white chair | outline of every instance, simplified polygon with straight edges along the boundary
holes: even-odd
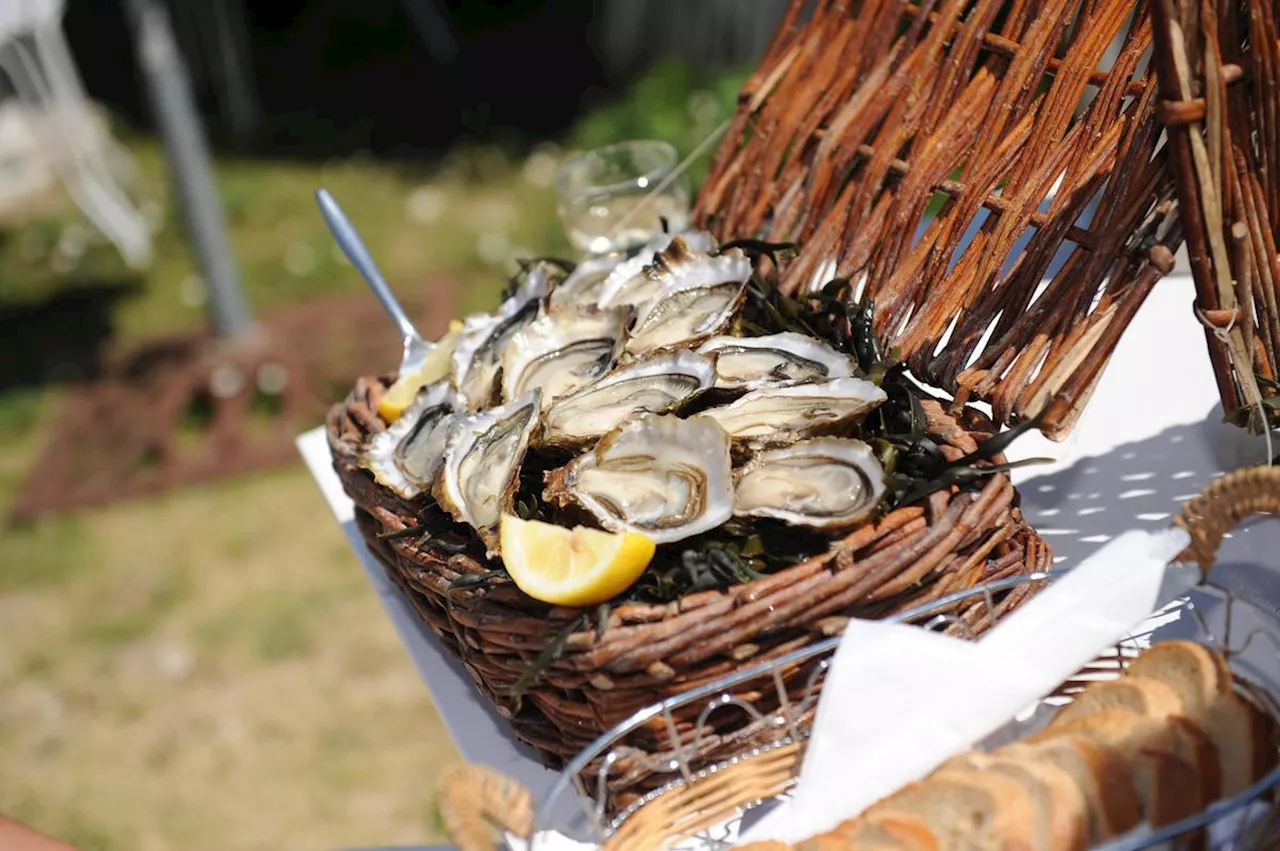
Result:
[[[34,183],[42,172],[55,175],[79,208],[114,245],[131,268],[144,269],[151,260],[153,247],[150,226],[123,186],[136,181],[137,173],[133,161],[95,114],[83,86],[61,26],[65,0],[0,0],[0,68],[13,84],[21,110],[10,114],[10,120],[17,123],[19,113],[27,119],[27,133],[15,132],[12,152],[0,151],[0,160],[26,157],[44,161],[31,163],[29,182]],[[14,180],[15,188],[24,185],[22,180]]]

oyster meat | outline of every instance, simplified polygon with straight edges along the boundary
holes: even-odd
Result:
[[[713,361],[689,350],[672,350],[657,353],[628,363],[551,405],[544,415],[541,442],[548,445],[579,445],[609,432],[618,426],[644,413],[666,413],[711,387],[715,377]]]
[[[713,235],[706,231],[686,231],[676,235],[663,234],[653,240],[632,257],[617,264],[599,287],[598,305],[602,307],[621,305],[638,305],[648,301],[656,294],[662,283],[662,276],[671,264],[706,256],[717,249],[717,243]]]
[[[733,250],[716,256],[683,254],[681,260],[664,265],[656,294],[640,308],[625,349],[631,354],[641,354],[663,348],[696,345],[724,330],[732,320],[743,299],[745,285],[752,271],[750,262],[741,251]],[[682,243],[677,239],[655,264],[670,256]]]
[[[457,520],[471,525],[480,535],[493,555],[497,550],[497,529],[501,515],[511,510],[518,485],[519,473],[532,433],[538,424],[542,393],[536,388],[509,403],[478,413],[458,417],[450,434],[441,469],[434,485],[433,496]]]
[[[502,393],[505,400],[514,399],[533,387],[541,388],[544,406],[605,374],[612,368],[621,352],[627,326],[631,319],[631,310],[627,308],[603,310],[593,307],[554,309],[524,326],[511,337],[502,353]]]
[[[412,499],[429,489],[441,463],[445,442],[457,403],[457,396],[447,379],[420,389],[413,401],[387,429],[374,435],[360,454],[358,464],[373,474],[376,481],[406,499]]]
[[[750,392],[728,405],[707,410],[703,415],[715,420],[736,440],[754,447],[776,445],[834,430],[865,415],[887,398],[885,392],[873,383],[859,378],[845,377],[818,383],[809,383],[780,388],[768,387]]]
[[[511,337],[525,325],[534,320],[540,311],[542,299],[550,292],[554,276],[560,273],[560,268],[549,263],[538,263],[529,269],[514,295],[505,301],[494,314],[480,314],[466,317],[452,359],[452,373],[454,384],[467,410],[476,411],[485,407],[494,400],[501,355]]]
[[[824,437],[800,441],[790,446],[759,452],[737,472],[734,515],[770,518],[791,524],[830,529],[852,526],[866,519],[878,504],[885,490],[884,471],[870,446],[861,440]]]
[[[723,336],[712,338],[697,349],[699,353],[715,358],[716,388],[726,390],[755,390],[764,387],[777,387],[858,375],[858,366],[854,359],[816,338],[795,332],[783,332],[761,337],[743,337]]]
[[[729,437],[715,421],[699,415],[684,420],[672,415],[644,414],[604,436],[596,448],[549,475],[545,497],[562,505],[576,503],[591,513],[607,530],[640,532],[660,544],[680,540],[715,528],[733,516],[733,492]]]

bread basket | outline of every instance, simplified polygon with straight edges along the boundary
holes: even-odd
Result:
[[[494,826],[523,838],[549,829],[614,850],[681,848],[681,841],[696,840],[698,848],[731,848],[744,814],[786,795],[801,762],[807,730],[797,721],[811,715],[816,695],[811,687],[798,701],[788,701],[780,683],[783,670],[802,667],[813,686],[839,639],[831,639],[764,665],[753,666],[643,710],[602,737],[571,761],[547,798],[535,805],[526,793],[483,766],[459,766],[443,776],[439,800],[450,835],[463,851],[494,848]],[[1196,639],[1225,651],[1241,690],[1275,721],[1280,721],[1280,669],[1274,661],[1280,650],[1280,617],[1208,583],[1207,574],[1223,536],[1252,514],[1280,514],[1280,468],[1258,467],[1222,476],[1186,505],[1176,523],[1187,529],[1193,539],[1182,560],[1199,565],[1204,581],[1192,592],[1193,604],[1185,606],[1182,622],[1194,630]],[[1249,788],[1191,817],[1157,830],[1139,829],[1104,846],[1110,851],[1179,846],[1173,840],[1208,835],[1216,848],[1229,839],[1235,851],[1274,848],[1280,840],[1280,813],[1276,795],[1280,767],[1276,767]],[[667,780],[663,785],[621,807],[610,793],[635,758],[626,745],[628,731],[656,719],[671,731],[670,760],[657,768]],[[727,711],[738,716],[740,728],[773,726],[781,733],[774,741],[756,744],[746,740],[732,758],[710,761],[701,757],[703,735],[727,735],[723,730],[712,731],[706,721]],[[1092,680],[1113,678],[1152,636],[1139,634],[1103,656],[1044,701],[1046,707],[1067,704]],[[955,625],[953,617],[941,612],[949,601],[939,600],[896,617],[934,630]],[[1006,579],[952,595],[958,600],[979,600],[1027,581],[1052,580],[1052,573]],[[1005,741],[1028,736],[1045,722],[1039,713],[1013,722],[993,737]],[[683,707],[697,707],[700,723],[695,731],[678,731],[675,722]],[[566,818],[566,798],[579,797],[583,816],[576,820]],[[776,691],[781,707],[759,698]],[[1204,603],[1219,599],[1217,611]]]

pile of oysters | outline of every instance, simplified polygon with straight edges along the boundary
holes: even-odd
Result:
[[[885,473],[868,443],[849,437],[858,422],[887,397],[878,385],[861,377],[856,360],[816,337],[790,331],[749,337],[738,320],[754,265],[740,249],[721,250],[710,233],[688,232],[661,236],[634,256],[586,260],[569,272],[553,262],[531,263],[496,312],[466,317],[452,352],[448,377],[424,387],[396,420],[362,446],[361,465],[406,501],[428,495],[457,521],[472,526],[492,556],[498,556],[500,516],[512,512],[522,468],[534,456],[544,460],[541,502],[550,517],[572,518],[610,530],[639,532],[661,546],[707,532],[737,516],[834,533],[868,519],[885,491]]]

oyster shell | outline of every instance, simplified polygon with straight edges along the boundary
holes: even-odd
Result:
[[[672,350],[657,353],[622,366],[551,405],[544,415],[541,442],[550,445],[577,445],[600,436],[643,413],[665,413],[711,387],[715,377],[713,361],[689,350]]]
[[[574,502],[586,509],[608,530],[640,532],[658,543],[668,543],[708,531],[732,517],[733,495],[729,437],[716,422],[700,415],[685,420],[672,415],[645,414],[608,433],[594,449],[549,475],[545,498],[563,505]]]
[[[575,268],[550,294],[548,302],[554,308],[597,305],[603,285],[611,273],[625,258],[619,253],[587,258],[580,263]]]
[[[879,502],[885,490],[884,471],[870,446],[861,440],[824,437],[800,441],[790,446],[759,452],[736,473],[734,515],[771,518],[791,524],[830,529],[852,526],[867,518]]]
[[[424,389],[425,406],[408,432],[396,446],[392,456],[396,466],[406,479],[420,492],[429,491],[441,467],[450,432],[459,402],[458,394],[446,380]]]
[[[631,319],[631,310],[627,308],[601,310],[594,307],[557,309],[538,317],[511,336],[502,353],[502,393],[505,400],[515,399],[531,387],[540,387],[544,406],[605,374],[612,368],[621,352],[627,326]]]
[[[412,499],[430,488],[441,461],[445,440],[457,401],[457,396],[447,380],[420,389],[413,401],[387,429],[372,436],[358,458],[359,465],[373,474],[376,481],[405,499]]]
[[[707,410],[703,415],[716,420],[735,440],[757,447],[782,444],[835,429],[868,413],[887,398],[885,392],[872,382],[852,377],[779,388],[768,387],[750,392],[728,405]]]
[[[494,399],[501,354],[514,334],[538,315],[542,299],[550,293],[553,276],[559,273],[559,268],[550,263],[537,263],[530,268],[514,295],[501,304],[496,313],[472,315],[466,318],[452,358],[453,382],[467,410],[475,411],[489,405]]]
[[[859,369],[854,359],[819,340],[804,334],[788,331],[760,337],[740,337],[724,336],[712,338],[697,349],[699,353],[716,359],[716,387],[725,390],[753,390],[765,387],[780,387],[835,378],[857,376]]]
[[[733,250],[716,256],[680,254],[682,242],[676,238],[668,250],[659,256],[650,272],[661,264],[661,283],[654,296],[639,311],[626,348],[629,353],[638,354],[681,345],[695,345],[721,332],[729,324],[741,303],[746,283],[751,273],[751,263],[741,251]]]
[[[662,283],[661,275],[666,270],[662,255],[669,252],[666,263],[678,259],[706,256],[717,249],[716,237],[706,231],[686,231],[676,235],[662,234],[639,250],[634,256],[617,264],[602,282],[599,291],[598,306],[638,305],[648,301],[656,294]]]
[[[442,467],[432,490],[436,501],[456,519],[472,526],[480,535],[493,555],[497,553],[497,529],[501,514],[511,510],[521,467],[531,435],[537,424],[541,404],[540,391],[536,388],[511,402],[479,413],[458,417],[450,433]]]

